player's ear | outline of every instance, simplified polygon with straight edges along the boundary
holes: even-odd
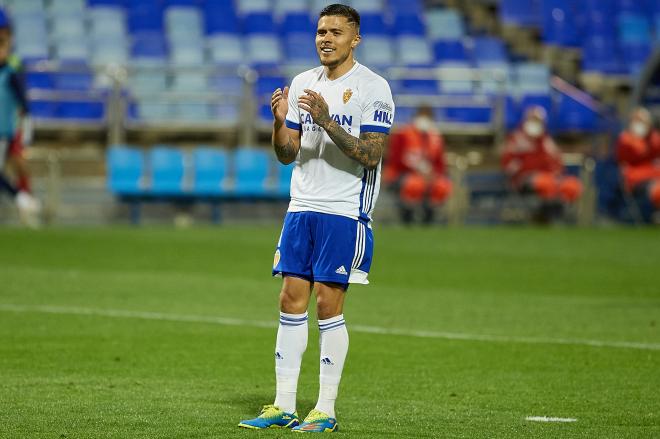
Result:
[[[359,45],[361,41],[361,37],[359,33],[355,35],[351,44],[351,48],[354,49]]]

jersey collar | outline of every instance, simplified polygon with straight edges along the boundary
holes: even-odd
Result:
[[[360,64],[356,59],[355,63],[350,70],[343,75],[338,78],[331,80],[326,76],[325,70],[323,70],[323,77],[325,81],[331,84],[338,83],[344,80],[358,69],[360,65]]]

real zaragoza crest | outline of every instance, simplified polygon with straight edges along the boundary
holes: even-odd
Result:
[[[350,89],[346,89],[343,94],[343,100],[344,104],[348,103],[348,102],[352,96],[352,90]]]

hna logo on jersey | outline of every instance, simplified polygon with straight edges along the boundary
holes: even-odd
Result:
[[[338,124],[342,126],[347,126],[351,127],[353,122],[353,115],[349,116],[342,114],[331,114],[331,118]],[[314,124],[311,114],[307,113],[302,116],[302,124]]]
[[[388,112],[383,110],[375,110],[374,114],[374,118],[373,120],[377,122],[386,123],[390,125],[392,124],[392,118],[391,113]]]

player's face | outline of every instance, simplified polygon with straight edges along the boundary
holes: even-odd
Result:
[[[5,62],[9,56],[10,52],[11,44],[11,33],[6,29],[0,29],[0,62]]]
[[[349,23],[347,18],[342,16],[324,16],[319,19],[318,24],[316,38],[316,46],[322,66],[333,67],[339,66],[347,60],[352,58],[352,52],[361,39],[357,33],[357,29],[354,23]]]

